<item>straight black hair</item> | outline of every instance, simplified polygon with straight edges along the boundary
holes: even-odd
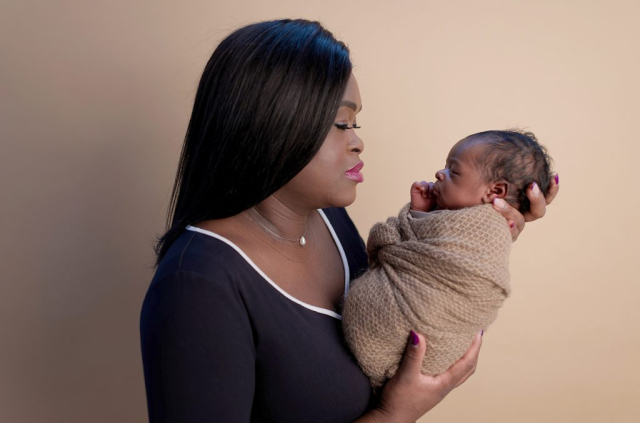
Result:
[[[348,48],[318,22],[285,19],[252,24],[238,29],[223,40],[214,51],[205,68],[199,84],[178,167],[167,218],[167,231],[156,243],[157,265],[187,225],[206,220],[233,216],[261,202],[283,186],[305,167],[319,150],[333,122],[352,70]]]
[[[504,180],[510,184],[505,200],[522,213],[530,211],[530,202],[526,194],[526,190],[531,183],[535,181],[545,197],[548,193],[550,188],[552,175],[551,170],[552,160],[544,146],[539,143],[535,135],[531,132],[518,129],[509,129],[505,130],[494,130],[477,133],[467,137],[468,140],[481,140],[483,149],[477,158],[487,182]]]

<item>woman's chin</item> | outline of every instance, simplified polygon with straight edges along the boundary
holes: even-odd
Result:
[[[355,202],[356,198],[356,190],[354,186],[353,190],[348,191],[344,191],[336,195],[331,196],[329,199],[330,207],[337,207],[344,208],[349,206]]]

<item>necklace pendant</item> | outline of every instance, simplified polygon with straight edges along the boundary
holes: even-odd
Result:
[[[302,246],[305,246],[306,244],[306,240],[304,236],[301,236],[299,240],[299,244]]]

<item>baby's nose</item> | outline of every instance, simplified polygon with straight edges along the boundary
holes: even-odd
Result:
[[[440,170],[436,172],[435,177],[438,180],[443,180],[444,178],[444,170]]]

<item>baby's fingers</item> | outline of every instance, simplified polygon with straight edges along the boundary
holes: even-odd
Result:
[[[427,198],[432,198],[433,191],[434,187],[434,183],[432,182],[428,182],[427,185]]]
[[[427,199],[429,196],[429,187],[427,182],[425,181],[421,181],[420,183],[420,187],[421,193],[423,198]]]

